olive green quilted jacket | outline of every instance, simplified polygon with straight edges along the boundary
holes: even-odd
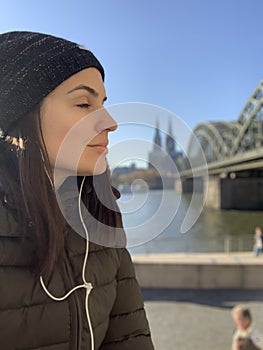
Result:
[[[32,260],[34,253],[34,246],[29,236],[23,239],[18,226],[11,211],[0,203],[0,350],[91,350],[91,344],[90,334],[85,309],[85,289],[81,288],[75,291],[64,301],[54,301],[45,293],[38,278],[31,272]],[[89,298],[89,311],[94,337],[94,349],[109,350],[153,350],[148,323],[146,317],[140,289],[136,280],[132,263],[129,254],[125,248],[107,248],[90,243],[86,277],[93,285]],[[85,250],[85,240],[71,229],[66,236],[65,255],[62,268],[55,270],[50,279],[45,281],[48,291],[56,296],[63,296],[73,287],[82,283],[81,273]]]

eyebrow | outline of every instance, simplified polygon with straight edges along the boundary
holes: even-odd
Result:
[[[67,92],[67,94],[69,94],[75,91],[80,90],[84,90],[88,92],[92,95],[97,98],[99,95],[99,93],[94,89],[89,86],[81,84],[81,85],[78,86]],[[104,103],[107,99],[107,97],[106,97],[103,99]]]

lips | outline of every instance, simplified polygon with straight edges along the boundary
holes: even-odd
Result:
[[[102,143],[90,144],[87,146],[90,147],[95,150],[99,152],[100,153],[108,153],[108,142],[100,142]]]

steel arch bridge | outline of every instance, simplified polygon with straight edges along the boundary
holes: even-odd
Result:
[[[189,142],[188,149],[188,155],[193,159],[198,158],[198,154],[196,154],[196,140],[198,140],[206,158],[207,163],[210,163],[232,158],[239,154],[244,154],[247,152],[258,149],[263,147],[263,79],[248,100],[237,121],[231,122],[204,122],[197,125]]]

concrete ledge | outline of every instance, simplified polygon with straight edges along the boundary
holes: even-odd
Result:
[[[202,289],[263,289],[263,256],[253,257],[252,252],[247,253],[220,253],[212,254],[208,253],[200,254],[187,254],[183,253],[173,254],[158,254],[136,255],[132,256],[138,281],[141,287],[148,288],[179,288]]]

